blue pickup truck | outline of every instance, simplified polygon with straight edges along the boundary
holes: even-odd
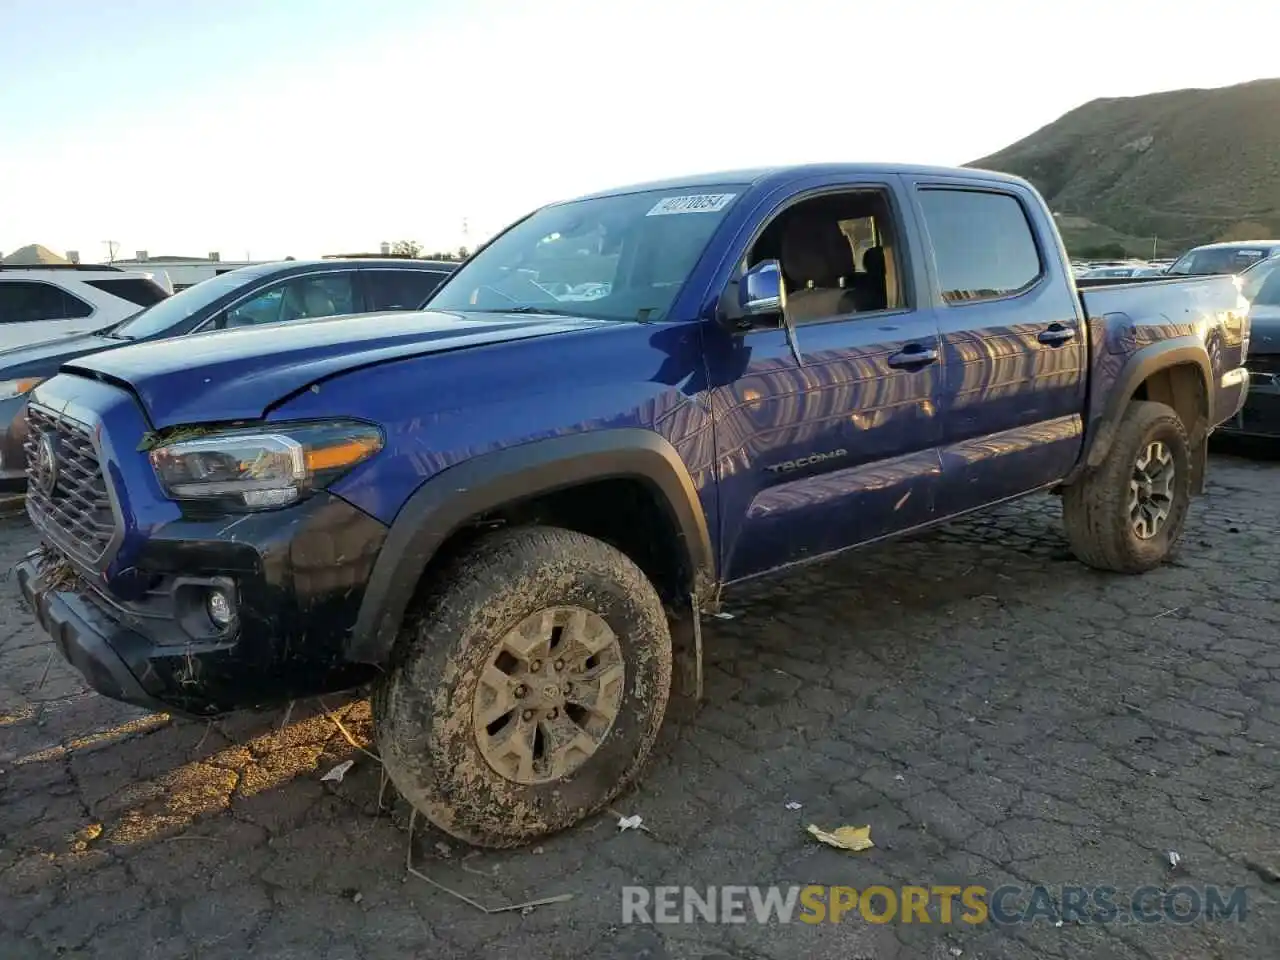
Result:
[[[478,845],[513,846],[567,826],[601,808],[638,774],[673,696],[700,693],[701,618],[742,582],[1036,492],[1060,495],[1069,543],[1084,564],[1125,575],[1147,571],[1170,556],[1205,477],[1208,434],[1243,405],[1249,308],[1232,276],[1077,284],[1045,203],[1024,180],[975,170],[853,165],[814,165],[698,176],[600,193],[536,210],[497,236],[439,288],[422,312],[215,333],[126,347],[68,362],[30,396],[28,511],[45,544],[17,568],[21,589],[66,658],[105,696],[198,717],[370,684],[380,756],[401,794],[445,831]]]

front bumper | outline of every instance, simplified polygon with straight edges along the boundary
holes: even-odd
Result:
[[[52,639],[63,658],[82,674],[91,687],[103,696],[157,711],[166,711],[169,707],[146,691],[117,649],[142,653],[136,662],[145,663],[148,645],[145,638],[106,616],[93,604],[75,592],[48,589],[43,583],[37,559],[32,555],[19,562],[15,569],[22,596],[31,607],[39,625]]]
[[[1280,375],[1267,372],[1252,372],[1247,396],[1244,404],[1236,415],[1218,426],[1217,431],[1223,434],[1234,436],[1272,438],[1280,439]]]
[[[231,518],[182,518],[151,531],[124,584],[112,589],[80,572],[73,578],[61,573],[52,584],[37,555],[28,556],[16,567],[20,591],[66,660],[102,695],[150,709],[206,717],[354,687],[372,678],[376,668],[347,661],[345,651],[371,569],[388,531],[383,524],[336,496],[321,493],[292,508]],[[214,631],[199,602],[206,584],[222,587],[236,600],[236,622],[225,632]]]

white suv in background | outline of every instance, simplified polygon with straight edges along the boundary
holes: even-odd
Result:
[[[125,271],[108,265],[60,265],[0,266],[0,351],[41,342],[67,335],[98,330],[114,324],[167,297],[171,292],[149,274]]]

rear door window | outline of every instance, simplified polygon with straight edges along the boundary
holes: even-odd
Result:
[[[117,279],[93,280],[86,281],[87,284],[112,295],[128,301],[142,307],[148,307],[166,298],[168,294],[160,285],[149,279],[124,277]]]
[[[946,188],[927,188],[920,191],[919,198],[934,256],[942,297],[950,304],[1010,296],[1025,290],[1037,282],[1043,271],[1036,240],[1021,203],[1016,197],[1006,193]]]
[[[442,271],[377,269],[363,272],[369,309],[373,311],[396,310],[418,310],[448,275]]]
[[[53,284],[34,281],[14,280],[0,280],[0,323],[16,323],[85,318],[93,313],[92,306]]]

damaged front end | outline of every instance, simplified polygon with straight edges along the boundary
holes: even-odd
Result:
[[[356,686],[371,678],[375,668],[346,661],[345,650],[373,563],[388,532],[381,522],[323,489],[283,508],[236,515],[175,504],[158,488],[139,438],[147,427],[130,394],[113,387],[59,376],[31,403],[28,513],[45,543],[15,568],[22,593],[64,657],[103,695],[150,709],[205,717]],[[114,447],[111,437],[133,438]],[[68,402],[57,404],[59,388]]]

